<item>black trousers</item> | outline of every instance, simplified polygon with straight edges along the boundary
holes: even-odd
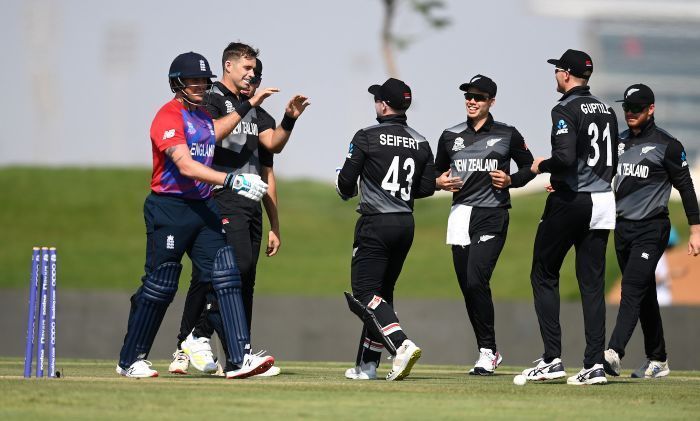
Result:
[[[497,262],[506,240],[509,221],[508,209],[503,208],[473,208],[471,215],[469,231],[471,244],[467,246],[452,246],[453,262],[458,282],[464,298],[468,316],[475,334],[478,348],[487,348],[497,352],[494,323],[494,309],[490,285],[490,280]]]
[[[616,324],[609,342],[609,347],[623,357],[625,353],[625,348],[639,320],[643,331],[646,356],[649,360],[666,361],[667,357],[662,324],[656,293],[655,268],[668,243],[670,232],[670,222],[667,216],[638,221],[618,220],[615,231],[615,244],[618,261],[622,274],[622,295]]]
[[[576,252],[575,267],[583,307],[586,348],[584,354],[584,365],[598,364],[603,362],[603,356],[605,337],[605,309],[604,296],[605,254],[609,234],[608,230],[593,230],[589,229],[592,212],[592,202],[590,194],[556,191],[548,196],[543,215],[535,238],[531,276],[535,307],[544,344],[543,359],[548,360],[561,357],[561,327],[559,321],[560,306],[559,285],[560,271],[564,258],[573,245]]]
[[[393,309],[393,299],[394,289],[403,265],[412,244],[414,233],[414,222],[413,215],[409,213],[362,215],[356,223],[351,266],[351,285],[353,296],[365,305],[376,295],[382,297]],[[357,358],[358,363],[372,361],[379,362],[380,352],[370,352],[365,345],[365,338],[377,343],[381,340],[363,327]],[[393,335],[399,343],[406,338],[402,331]],[[396,323],[399,319],[394,317]]]
[[[262,234],[262,211],[260,203],[242,197],[229,190],[217,190],[214,197],[222,220],[222,225],[228,245],[232,246],[241,275],[242,287],[242,296],[248,329],[251,333],[254,291],[256,276],[256,269],[260,250]],[[214,331],[204,311],[207,303],[207,293],[211,298],[215,297],[210,285],[194,282],[197,276],[193,268],[193,279],[186,297],[178,340],[179,345],[195,328],[194,335],[200,337],[211,337]]]

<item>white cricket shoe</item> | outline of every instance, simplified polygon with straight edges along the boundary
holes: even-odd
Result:
[[[534,367],[523,370],[522,375],[525,375],[527,381],[551,380],[566,377],[563,364],[560,358],[555,358],[549,363],[545,363],[544,359],[541,358],[532,362],[538,364]]]
[[[386,376],[386,380],[391,381],[398,381],[403,379],[409,375],[412,368],[415,363],[420,357],[423,351],[407,338],[398,349],[396,354],[393,359],[392,368]]]
[[[273,365],[272,367],[271,367],[267,370],[261,373],[254,376],[255,377],[272,377],[277,376],[281,373],[281,369],[278,367]]]
[[[491,349],[484,348],[480,348],[480,356],[475,365],[469,372],[470,375],[481,375],[483,376],[492,375],[502,360],[502,356],[498,352],[494,353]]]
[[[187,371],[189,366],[190,360],[189,356],[182,350],[178,349],[173,354],[173,361],[170,363],[168,371],[173,374],[180,374],[185,375],[189,373]]]
[[[613,376],[619,376],[621,369],[621,361],[619,355],[615,350],[611,349],[604,350],[604,362],[603,366],[606,374]]]
[[[198,370],[208,374],[216,372],[217,368],[216,362],[214,358],[209,338],[203,337],[194,337],[191,332],[181,344],[181,348],[189,357],[192,365]]]
[[[364,362],[357,366],[346,370],[345,375],[346,379],[359,380],[375,380],[377,377],[377,363],[373,361],[365,363]]]
[[[656,378],[665,377],[670,374],[670,370],[667,361],[662,361],[648,360],[638,369],[632,373],[631,378]]]
[[[257,375],[263,373],[271,368],[274,364],[275,359],[271,356],[264,356],[265,351],[261,351],[255,354],[246,354],[240,368],[226,372],[226,379],[241,379]]]
[[[127,369],[123,369],[117,364],[116,370],[117,374],[121,375],[125,377],[134,378],[141,378],[158,377],[158,372],[150,368],[152,362],[145,360],[137,360]]]
[[[607,383],[607,379],[605,375],[603,364],[595,364],[589,369],[584,368],[578,373],[576,375],[572,376],[567,379],[567,384],[572,385],[586,385],[603,384]]]

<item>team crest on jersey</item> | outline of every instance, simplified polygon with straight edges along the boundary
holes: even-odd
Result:
[[[568,133],[568,127],[566,123],[562,118],[558,123],[557,126],[557,131],[555,135],[566,134]]]
[[[234,108],[232,103],[230,100],[226,100],[225,102],[226,112],[228,114],[234,111]]]
[[[618,146],[618,157],[620,156],[624,153],[625,149],[625,145],[623,143],[619,143]]]
[[[464,139],[460,137],[457,137],[454,141],[453,148],[452,146],[452,151],[454,151],[456,152],[461,150],[465,148],[464,143]]]
[[[196,133],[196,130],[193,124],[189,121],[187,121],[188,130],[187,128],[187,130],[188,134],[192,135]]]
[[[501,138],[494,138],[496,139],[491,139],[487,140],[487,148],[490,147],[492,147],[497,143],[503,139]]]
[[[646,146],[641,149],[640,156],[643,154],[645,154],[650,151],[656,148],[655,146]]]
[[[175,240],[173,235],[168,235],[166,238],[166,249],[170,249],[170,250],[174,249],[175,245]]]

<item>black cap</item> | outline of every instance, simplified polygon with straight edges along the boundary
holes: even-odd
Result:
[[[622,102],[631,104],[644,105],[649,105],[655,103],[655,99],[653,91],[647,85],[641,84],[633,84],[626,89],[624,93],[624,99],[615,101],[618,102]]]
[[[570,49],[568,49],[561,57],[560,59],[549,59],[547,62],[556,66],[557,67],[567,71],[572,75],[580,78],[589,79],[593,71],[593,65],[591,57],[586,52]]]
[[[368,92],[374,95],[375,100],[380,100],[386,102],[388,105],[397,110],[405,110],[409,108],[412,98],[411,90],[409,86],[402,81],[394,78],[389,78],[381,85],[373,85],[368,88]]]
[[[171,64],[168,76],[170,78],[213,78],[217,77],[212,73],[208,62],[206,58],[200,54],[193,52],[189,52],[178,55]]]
[[[487,94],[492,98],[496,97],[497,89],[497,85],[493,80],[486,76],[480,74],[476,74],[469,82],[464,83],[459,86],[459,89],[466,92],[470,88],[474,88],[479,90]]]

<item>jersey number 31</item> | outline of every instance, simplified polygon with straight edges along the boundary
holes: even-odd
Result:
[[[392,196],[396,196],[396,193],[400,191],[401,199],[407,202],[411,197],[411,190],[415,168],[415,163],[412,157],[406,158],[401,167],[408,172],[405,182],[405,187],[402,187],[399,181],[399,174],[400,160],[399,156],[394,156],[387,173],[382,181],[381,187],[385,190],[389,192]]]

